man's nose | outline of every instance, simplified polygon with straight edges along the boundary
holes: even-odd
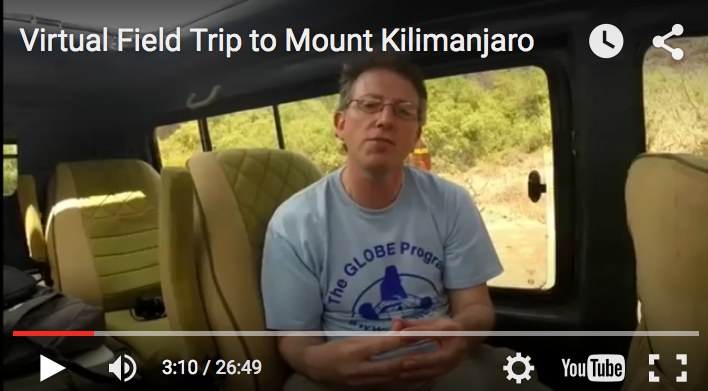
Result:
[[[393,108],[389,105],[385,105],[377,117],[377,126],[381,127],[388,128],[392,126],[396,118]]]

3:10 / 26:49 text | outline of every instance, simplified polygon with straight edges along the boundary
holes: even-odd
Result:
[[[210,365],[212,360],[208,360],[203,364],[202,369],[200,363],[196,360],[180,360],[176,362],[169,360],[163,360],[164,368],[162,372],[166,375],[200,375],[205,376],[209,373]],[[215,362],[216,375],[229,375],[250,374],[257,374],[261,372],[262,366],[260,360],[246,360],[243,362],[237,362],[234,360],[226,360],[220,359]]]

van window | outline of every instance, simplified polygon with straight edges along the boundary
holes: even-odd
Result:
[[[3,144],[3,195],[5,196],[12,195],[15,191],[17,187],[18,170],[17,163],[17,144]]]
[[[202,151],[201,137],[197,120],[187,122],[161,126],[155,129],[155,136],[158,143],[161,161],[163,167],[170,166],[184,167],[189,158]]]
[[[264,148],[279,149],[276,130],[274,113],[272,107],[260,108],[232,113],[208,118],[207,122],[210,137],[212,142],[212,146],[214,150],[222,150],[236,148]]]
[[[329,173],[340,167],[344,162],[344,155],[339,141],[335,138],[333,116],[337,108],[338,100],[338,94],[279,105],[279,110],[285,148],[301,154],[307,157],[324,173]]]
[[[469,191],[477,203],[505,269],[503,274],[490,282],[489,286],[523,289],[551,289],[554,283],[555,260],[555,218],[553,196],[553,155],[551,117],[547,76],[541,68],[524,67],[439,78],[427,81],[429,100],[428,121],[423,130],[423,137],[433,161],[431,171],[464,187]],[[537,170],[547,185],[547,191],[536,204],[530,200],[527,191],[529,171]]]

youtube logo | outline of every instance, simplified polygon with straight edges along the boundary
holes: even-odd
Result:
[[[61,365],[42,355],[40,355],[40,382],[45,380],[50,377],[51,377],[65,369],[65,367]]]

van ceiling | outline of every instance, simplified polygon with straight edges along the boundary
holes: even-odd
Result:
[[[68,24],[90,28],[101,29],[105,27],[112,29],[127,27],[139,28],[144,32],[154,31],[161,27],[172,29],[192,23],[210,15],[248,0],[202,0],[194,1],[154,0],[147,1],[135,0],[124,1],[110,0],[64,0],[58,1],[36,0],[4,0],[4,14],[25,15],[31,15],[37,18],[53,20]]]

